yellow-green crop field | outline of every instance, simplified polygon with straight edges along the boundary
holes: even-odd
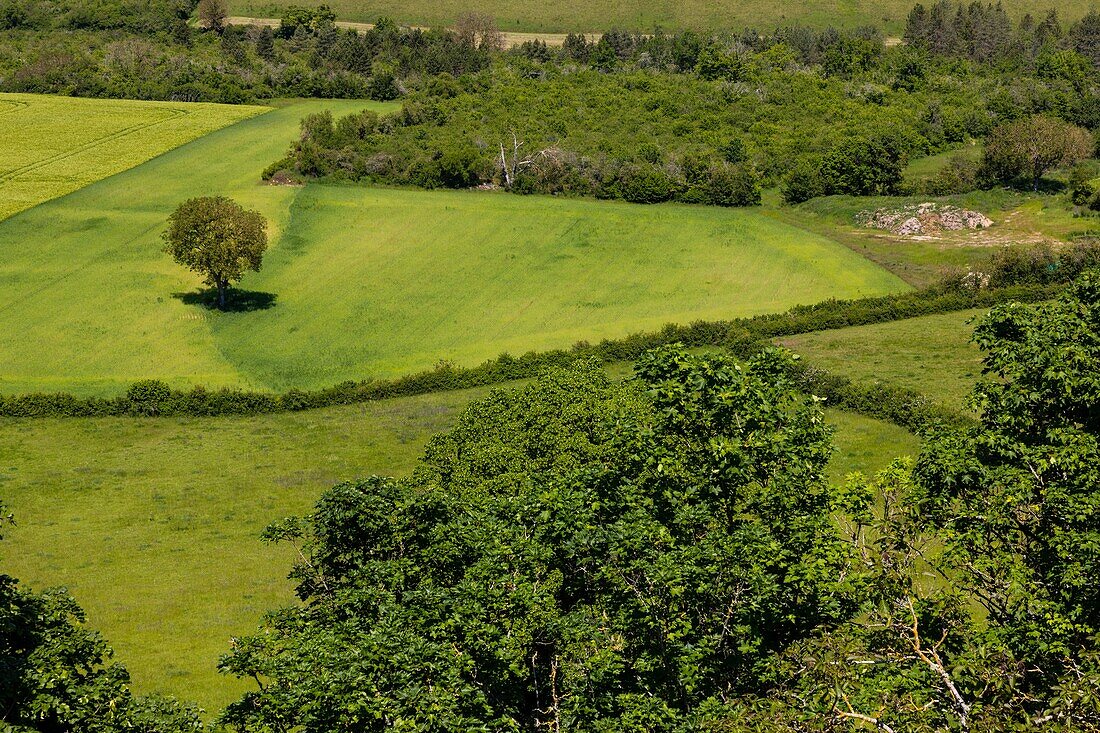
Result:
[[[263,112],[264,107],[211,104],[89,99],[19,94],[0,94],[0,220],[41,203],[67,194],[94,182],[138,165],[205,134]]]

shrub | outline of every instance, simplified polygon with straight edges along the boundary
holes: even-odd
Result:
[[[822,160],[820,174],[825,194],[830,195],[852,195],[859,196],[896,194],[902,181],[903,155],[898,141],[891,137],[881,136],[867,139],[849,139],[829,151]]]
[[[159,380],[141,380],[131,385],[125,394],[126,410],[130,415],[149,416],[154,416],[171,411],[170,404],[173,396],[171,390],[167,384]]]
[[[758,178],[754,169],[748,163],[739,165],[720,165],[711,167],[706,178],[701,187],[702,199],[701,203],[720,206],[752,206],[761,204],[761,193]]]
[[[978,178],[979,164],[965,155],[959,154],[951,157],[946,165],[937,172],[934,177],[929,180],[923,181],[919,188],[921,193],[934,196],[945,196],[966,193],[978,189]]]
[[[787,203],[796,204],[804,202],[825,194],[825,185],[820,172],[820,160],[803,160],[794,167],[784,179],[781,191],[783,198]]]
[[[619,198],[635,203],[653,204],[670,201],[678,194],[680,185],[660,167],[649,165],[631,166],[622,167],[611,190]]]

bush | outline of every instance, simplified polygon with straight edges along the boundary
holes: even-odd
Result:
[[[1044,243],[1026,247],[1012,247],[1001,250],[994,254],[990,266],[989,279],[991,287],[1004,287],[1012,285],[1044,285],[1070,282],[1078,277],[1084,270],[1100,266],[1100,242],[1083,241],[1055,250],[1051,245]]]
[[[660,168],[652,165],[643,165],[639,166],[624,166],[619,172],[617,179],[611,189],[615,197],[634,203],[652,204],[670,201],[678,194],[680,187],[677,181]]]
[[[824,191],[828,195],[852,195],[856,196],[891,195],[898,193],[902,180],[903,155],[898,141],[885,135],[873,138],[847,140],[828,152],[822,160],[820,174]]]
[[[825,186],[820,171],[820,160],[804,160],[795,166],[784,179],[781,191],[784,200],[790,204],[796,204],[804,202],[825,194]]]
[[[167,384],[158,380],[143,380],[134,383],[126,393],[125,399],[127,412],[132,415],[145,416],[154,416],[171,411],[172,392]]]
[[[755,171],[749,164],[723,165],[711,167],[706,178],[701,187],[702,203],[719,206],[752,206],[760,204],[761,196],[759,181]]]
[[[951,157],[946,165],[929,180],[922,181],[918,188],[921,193],[933,196],[945,196],[966,193],[974,190],[979,187],[978,173],[980,164],[963,154],[959,154]]]

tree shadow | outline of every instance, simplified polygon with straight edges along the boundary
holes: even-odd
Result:
[[[269,309],[275,306],[278,295],[271,293],[230,288],[227,292],[226,305],[222,312],[249,312]],[[198,305],[211,310],[219,310],[217,306],[217,291],[214,287],[205,290],[182,293],[173,293],[173,297],[188,305]]]

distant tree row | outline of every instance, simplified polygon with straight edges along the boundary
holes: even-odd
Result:
[[[441,72],[457,77],[486,69],[504,46],[491,16],[473,14],[459,16],[453,29],[404,29],[383,17],[367,32],[336,28],[333,12],[325,6],[288,6],[277,28],[235,28],[224,25],[228,11],[225,0],[151,0],[0,0],[0,29],[29,34],[23,42],[0,38],[0,88],[15,91],[56,92],[82,95],[240,102],[271,96],[336,96],[393,99]],[[962,57],[1055,79],[1071,80],[1086,92],[1100,62],[1100,15],[1094,11],[1065,28],[1055,12],[1038,21],[1026,16],[1014,24],[1001,7],[976,3],[965,6],[939,2],[927,7],[918,4],[909,15],[905,49],[887,50],[881,31],[871,27],[849,30],[787,26],[770,31],[641,33],[610,29],[594,42],[579,34],[569,35],[560,49],[530,40],[502,57],[526,73],[541,74],[582,65],[601,71],[646,69],[696,75],[707,80],[752,83],[761,67],[818,69],[823,76],[845,78],[890,76],[892,85],[912,90],[928,82],[943,60]],[[139,46],[148,61],[132,79],[111,64],[116,49]],[[187,21],[194,13],[205,32],[196,32]],[[88,33],[77,39],[60,31]]]
[[[1015,25],[999,2],[995,5],[976,2],[965,5],[942,0],[927,7],[918,3],[908,15],[904,39],[910,46],[941,56],[958,56],[981,62],[993,62],[1011,59],[1034,59],[1044,53],[1066,50],[1075,52],[1095,65],[1100,66],[1100,13],[1092,11],[1065,30],[1056,10],[1052,8],[1040,21],[1027,13]]]

